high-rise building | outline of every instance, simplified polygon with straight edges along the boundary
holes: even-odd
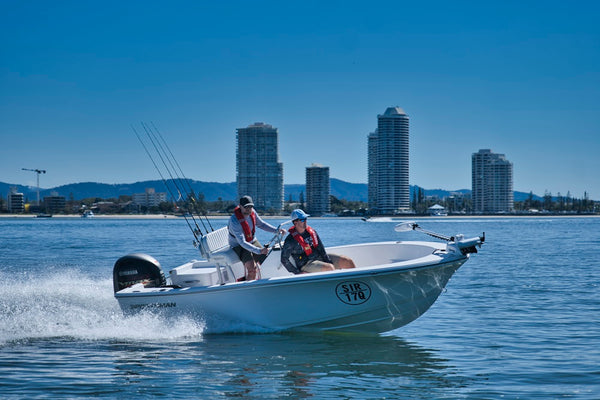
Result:
[[[309,167],[306,167],[306,203],[308,213],[314,216],[318,216],[330,212],[330,189],[329,168],[318,164],[313,164]]]
[[[503,213],[512,212],[514,207],[513,180],[513,164],[507,160],[504,154],[498,154],[494,153],[489,149],[482,149],[477,153],[472,153],[472,194],[473,208],[476,213]]]
[[[237,180],[238,198],[244,195],[250,195],[253,199],[256,209],[279,212],[283,210],[284,191],[283,178],[283,164],[279,161],[278,144],[278,130],[272,126],[261,122],[257,122],[245,128],[237,128],[236,170]]]
[[[377,129],[368,136],[368,199],[370,209],[379,214],[390,214],[410,210],[409,161],[409,118],[402,108],[396,107],[388,107],[383,115],[378,115]]]

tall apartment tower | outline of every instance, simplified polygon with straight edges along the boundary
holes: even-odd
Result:
[[[477,153],[472,153],[472,192],[473,208],[476,213],[499,213],[512,212],[514,204],[513,183],[513,164],[507,160],[504,154],[495,154],[489,149],[482,149]]]
[[[368,135],[368,199],[370,208],[380,214],[390,214],[408,210],[410,206],[409,163],[409,118],[402,108],[396,107],[388,107],[384,114],[377,116],[378,122],[376,131]]]
[[[330,189],[329,168],[318,164],[313,164],[309,167],[306,167],[306,201],[308,213],[314,216],[318,216],[330,212]]]
[[[284,191],[283,178],[283,164],[279,161],[278,144],[278,130],[272,126],[261,122],[257,122],[245,128],[238,128],[236,135],[237,146],[236,157],[236,167],[238,198],[245,195],[250,195],[253,199],[256,209],[279,212],[283,210]]]

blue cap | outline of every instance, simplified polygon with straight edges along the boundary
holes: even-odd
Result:
[[[310,214],[306,214],[303,210],[299,209],[296,209],[292,211],[291,216],[292,221],[294,221],[298,219],[302,220],[306,219],[309,215]]]

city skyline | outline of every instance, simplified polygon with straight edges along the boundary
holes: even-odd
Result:
[[[563,2],[482,4],[436,2],[419,5],[394,2],[359,6],[307,2],[293,7],[275,2],[211,4],[183,3],[169,7],[150,1],[141,6],[109,2],[99,8],[87,3],[51,4],[35,2],[2,4],[0,31],[0,182],[35,186],[36,175],[20,168],[46,169],[39,186],[49,188],[76,182],[124,183],[156,179],[156,173],[129,126],[150,120],[161,130],[189,178],[201,181],[235,182],[235,129],[259,121],[278,126],[285,184],[303,183],[305,166],[317,163],[329,166],[331,177],[354,183],[367,183],[367,135],[372,131],[378,114],[387,107],[401,106],[411,118],[410,169],[409,184],[428,188],[471,189],[470,155],[481,148],[504,154],[514,163],[514,191],[559,194],[600,199],[599,160],[600,29],[594,18],[600,6],[594,2],[567,4]]]

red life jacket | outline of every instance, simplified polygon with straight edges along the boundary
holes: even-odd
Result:
[[[256,221],[256,215],[253,209],[250,216],[252,220],[253,225],[251,230],[250,227],[244,216],[241,210],[239,205],[234,209],[234,213],[239,222],[242,227],[246,241],[248,242],[252,242],[254,238],[255,233]]]
[[[295,227],[291,227],[288,231],[300,245],[308,257],[311,253],[312,255],[313,248],[317,248],[318,244],[318,240],[317,235],[313,228],[307,225],[306,230],[310,235],[312,239],[313,244],[312,248],[304,239],[301,234],[297,232]]]

